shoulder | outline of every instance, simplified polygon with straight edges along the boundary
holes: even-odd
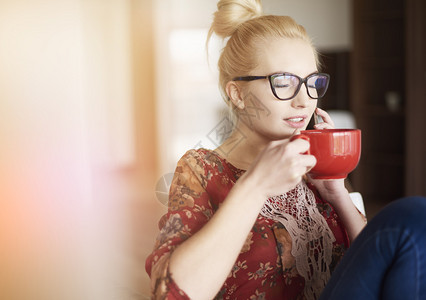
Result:
[[[211,150],[203,149],[191,149],[186,152],[179,160],[176,167],[174,181],[178,181],[182,183],[190,181],[199,181],[204,188],[206,188],[211,172],[212,168],[214,167],[214,163],[212,158],[214,155]]]
[[[191,149],[186,152],[181,158],[180,161],[191,162],[193,163],[198,162],[203,162],[206,158],[208,152],[209,154],[210,150],[205,149],[201,148],[202,149]]]
[[[235,176],[232,166],[224,159],[220,157],[217,153],[212,150],[202,148],[198,149],[191,149],[184,154],[179,161],[176,168],[175,175],[186,177],[192,177],[197,179],[206,190],[208,185],[212,181],[224,181],[222,180],[228,181]]]
[[[218,171],[222,171],[226,162],[222,159],[212,150],[202,148],[198,149],[192,149],[187,151],[182,157],[178,163],[178,166],[184,164],[188,165],[192,169],[198,173],[202,170],[213,169],[218,169]]]

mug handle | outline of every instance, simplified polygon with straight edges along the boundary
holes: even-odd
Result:
[[[310,142],[310,138],[306,135],[302,134],[297,134],[299,135],[295,135],[290,138],[290,141],[293,141],[297,139],[303,139],[309,142]],[[311,153],[310,154],[310,149],[309,149],[304,153],[302,154],[306,154],[310,155]]]

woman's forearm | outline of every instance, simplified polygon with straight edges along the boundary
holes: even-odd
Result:
[[[357,237],[366,224],[366,219],[361,214],[355,206],[352,201],[348,193],[342,193],[340,201],[333,201],[332,205],[342,222],[348,234],[349,238],[351,242]]]
[[[220,289],[231,270],[258,215],[265,198],[261,193],[257,193],[250,182],[242,177],[230,192],[226,199],[208,223],[195,234],[176,248],[171,257],[169,266],[172,278],[181,289],[186,292],[191,299],[212,299]]]
[[[331,204],[342,222],[348,234],[348,236],[351,242],[355,239],[364,227],[366,223],[366,219],[361,214],[353,203],[348,191],[345,186],[343,179],[339,179],[335,180],[317,180],[313,181],[322,198]]]

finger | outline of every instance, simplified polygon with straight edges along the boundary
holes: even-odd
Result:
[[[291,147],[293,147],[292,150],[294,153],[298,153],[302,154],[307,152],[308,151],[310,147],[310,143],[307,140],[303,139],[296,139],[292,141],[291,141],[289,145]]]
[[[284,149],[285,146],[289,143],[293,142],[292,138],[300,134],[300,129],[296,129],[289,138],[284,139],[280,140],[276,140],[272,141],[269,142],[266,148],[268,149],[279,148]]]
[[[291,171],[290,175],[291,174],[290,178],[293,180],[299,179],[306,174],[315,166],[316,162],[316,158],[312,155],[303,155],[303,157],[299,160],[293,161],[290,167],[289,168]]]
[[[307,171],[305,173],[309,172],[312,168],[316,165],[317,161],[316,157],[313,155],[304,155],[305,161],[306,159],[306,165],[305,163],[306,169]]]
[[[305,174],[306,167],[299,161],[297,162],[295,161],[294,160],[288,169],[289,171],[289,178],[292,182],[293,181],[299,182],[304,174]]]
[[[314,125],[315,130],[316,129],[331,129],[335,128],[331,125],[324,122],[325,123],[321,123]]]
[[[312,155],[306,155],[306,157],[305,157],[307,161],[306,164],[306,169],[305,173],[307,173],[311,171],[315,166],[317,162],[316,157]]]
[[[322,118],[324,122],[328,124],[329,124],[333,129],[335,125],[329,114],[325,111],[317,107],[316,109],[316,113]]]

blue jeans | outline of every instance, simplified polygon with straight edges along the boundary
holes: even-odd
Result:
[[[342,299],[346,300],[359,299],[384,299],[388,300],[397,299],[426,299],[426,197],[409,197],[395,201],[388,205],[372,219],[355,240],[337,267],[319,299],[324,300]]]

